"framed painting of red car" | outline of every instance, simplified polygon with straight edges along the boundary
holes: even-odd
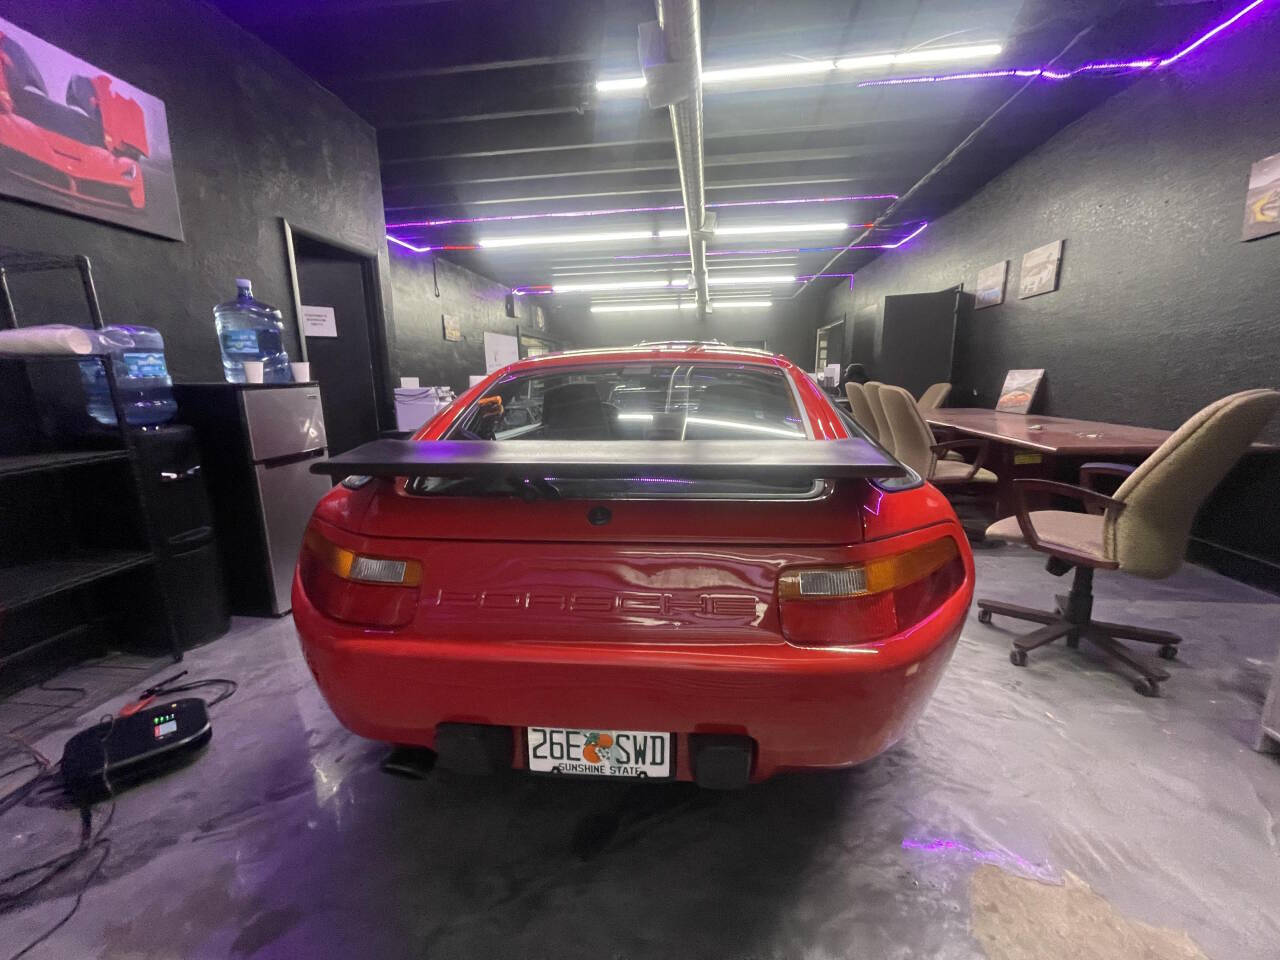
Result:
[[[159,99],[0,18],[0,194],[174,239],[183,238],[165,108]]]

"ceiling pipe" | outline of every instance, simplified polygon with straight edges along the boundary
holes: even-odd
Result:
[[[715,223],[709,222],[705,204],[703,104],[702,99],[700,21],[699,0],[656,0],[657,22],[639,25],[639,52],[649,105],[655,109],[666,105],[669,110],[689,242],[692,286],[700,318],[711,312],[705,244]]]

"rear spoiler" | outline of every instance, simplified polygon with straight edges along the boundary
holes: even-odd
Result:
[[[724,479],[774,481],[850,478],[886,479],[907,476],[907,468],[863,438],[814,442],[788,440],[614,441],[467,441],[449,440],[417,441],[380,439],[311,465],[311,472],[337,477],[356,476],[401,477],[429,476],[495,479],[542,479],[551,478],[622,479],[649,476],[695,479]]]

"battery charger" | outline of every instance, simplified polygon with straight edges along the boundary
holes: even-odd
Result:
[[[65,745],[61,763],[61,772],[65,788],[73,796],[82,801],[96,800],[188,762],[211,738],[212,730],[205,701],[199,698],[184,698],[153,704],[130,715],[103,722],[76,734]]]

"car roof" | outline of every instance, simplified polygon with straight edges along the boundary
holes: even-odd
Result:
[[[643,343],[626,347],[606,347],[546,354],[517,361],[506,368],[507,373],[523,372],[550,367],[579,365],[584,362],[603,363],[660,362],[708,360],[790,368],[795,367],[787,358],[761,350],[731,346],[718,342],[690,341],[662,341]]]

